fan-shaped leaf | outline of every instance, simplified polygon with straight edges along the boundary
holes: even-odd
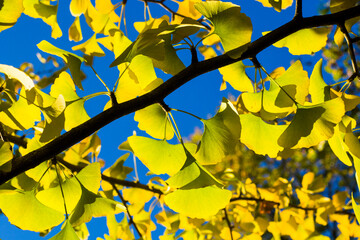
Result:
[[[98,161],[87,166],[80,171],[75,177],[79,180],[83,187],[84,187],[93,193],[97,193],[100,187],[101,175],[100,164]]]
[[[13,191],[0,191],[0,208],[4,214],[8,217],[8,219],[11,223],[24,230],[38,231],[37,232],[46,230],[58,225],[64,220],[64,215],[61,213],[44,205],[39,201],[37,200],[33,191],[24,191],[17,190]]]
[[[195,4],[195,8],[203,15],[210,20],[214,27],[214,33],[219,36],[223,45],[225,51],[229,51],[233,49],[237,48],[251,41],[252,27],[251,19],[244,14],[240,12],[240,6],[234,4],[229,2],[213,1],[209,1],[207,2],[200,2]]]
[[[83,43],[72,47],[72,50],[77,51],[75,50],[79,50],[81,51],[85,54],[90,56],[94,56],[101,57],[106,55],[99,45],[96,38],[96,32],[93,36]]]
[[[65,225],[60,232],[48,240],[80,240],[80,239],[77,235],[74,229],[71,225],[68,219],[67,221],[66,219],[65,224]]]
[[[273,158],[277,157],[278,153],[283,150],[283,147],[278,145],[277,140],[288,126],[284,125],[274,125],[264,122],[261,118],[256,116],[252,114],[240,114],[241,130],[241,135],[240,139],[242,143],[243,143],[257,154],[266,155]]]
[[[327,39],[331,29],[329,28],[313,28],[307,29],[300,30],[281,40],[272,45],[279,48],[286,47],[288,48],[290,53],[294,55],[302,55],[307,54],[309,55],[317,52],[322,49],[326,45]]]
[[[11,169],[11,164],[10,166],[6,166],[9,165],[5,163],[7,163],[13,158],[13,154],[11,146],[9,142],[6,142],[0,141],[0,171],[10,171]]]
[[[167,113],[163,110],[161,106],[157,104],[154,104],[135,112],[134,120],[138,122],[139,129],[143,130],[151,136],[155,138],[162,139],[172,139],[174,134],[172,126],[170,122],[167,117]]]
[[[83,90],[81,82],[81,73],[80,69],[81,63],[85,61],[85,59],[74,54],[56,47],[44,40],[37,44],[38,48],[43,51],[47,53],[61,57],[66,63],[68,66],[74,81],[75,85],[79,87],[79,88]]]
[[[345,109],[344,104],[341,98],[336,98],[320,104],[305,107],[300,105],[291,123],[283,133],[278,140],[279,145],[285,148],[294,148],[311,147],[333,136],[334,132],[334,128],[341,120],[345,113]]]
[[[229,203],[231,196],[231,191],[225,189],[221,189],[215,186],[206,186],[208,187],[194,189],[182,190],[180,189],[166,195],[164,199],[166,204],[173,210],[180,213],[193,218],[206,218],[210,216],[215,215],[219,210],[223,208]]]
[[[325,82],[323,78],[322,71],[322,64],[323,60],[321,58],[316,64],[314,67],[313,71],[310,78],[309,93],[311,95],[311,99],[313,104],[319,104],[330,99],[329,93],[330,89],[330,88]]]
[[[184,148],[181,144],[173,145],[164,140],[161,141],[149,138],[137,136],[132,136],[128,138],[128,140],[130,145],[136,156],[141,160],[143,164],[147,166],[150,171],[156,174],[164,174],[173,175],[181,169],[185,162],[186,156]]]
[[[16,24],[17,20],[21,15],[24,9],[23,4],[23,0],[3,0],[1,1],[0,10],[0,32],[11,27]]]
[[[77,42],[82,40],[83,39],[81,27],[80,22],[80,18],[78,17],[76,17],[72,25],[70,26],[69,31],[69,40]]]
[[[67,132],[68,131],[77,126],[85,122],[90,119],[90,118],[86,111],[84,107],[85,100],[84,99],[80,99],[78,100],[73,102],[67,106],[64,112],[65,120],[65,124],[64,128]]]
[[[51,90],[50,95],[56,98],[61,94],[62,95],[63,95],[66,102],[71,102],[79,99],[79,97],[76,93],[76,91],[74,83],[70,75],[66,72],[61,72],[58,78],[55,79],[54,83],[51,87]]]
[[[240,136],[240,123],[238,114],[232,103],[225,99],[223,99],[220,108],[219,112],[212,118],[207,120],[201,120],[204,124],[204,132],[202,137],[197,151],[195,157],[201,164],[214,164],[219,162],[228,154],[233,152],[238,140]]]
[[[273,7],[275,10],[280,12],[280,11],[289,7],[293,4],[293,0],[255,0],[262,3],[264,7]]]
[[[73,16],[77,17],[84,13],[85,13],[90,2],[89,0],[71,0],[70,7],[70,11]]]
[[[223,75],[223,80],[227,82],[236,90],[243,92],[254,92],[254,89],[253,84],[249,77],[247,75],[245,71],[245,65],[240,61],[238,62],[237,62],[221,68],[219,68],[220,73]]]

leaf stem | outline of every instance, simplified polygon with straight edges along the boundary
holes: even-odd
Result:
[[[341,22],[343,23],[339,25],[340,28],[343,33],[348,45],[348,49],[350,57],[351,57],[352,65],[353,70],[355,74],[356,74],[359,78],[360,74],[357,64],[355,53],[353,45],[353,42],[350,36],[348,31],[345,26],[344,22]]]
[[[169,115],[171,119],[172,125],[172,126],[176,128],[173,129],[178,133],[176,134],[178,138],[178,140],[182,143],[183,143],[183,139],[182,138],[179,130],[175,120],[171,112],[168,112]]]
[[[112,186],[114,190],[115,190],[117,194],[120,198],[122,202],[126,209],[127,214],[129,221],[129,223],[131,226],[132,224],[134,228],[138,234],[141,240],[142,239],[143,239],[141,232],[140,233],[139,229],[134,221],[132,216],[129,211],[128,207],[127,202],[123,197],[121,193],[114,183],[111,183]]]
[[[235,239],[233,238],[233,234],[232,232],[233,226],[230,221],[229,218],[226,208],[223,209],[224,213],[226,222],[229,228],[231,240]]]
[[[203,121],[203,119],[189,112],[183,110],[177,109],[172,109],[172,110],[184,113],[189,115],[201,121],[202,119]]]
[[[96,76],[105,87],[110,94],[110,90],[106,84],[100,77],[93,67],[94,66],[90,65],[91,69],[92,69]]]
[[[62,185],[62,181],[57,167],[58,165],[56,163],[56,157],[55,160],[55,168],[59,183],[59,185],[61,192],[63,200],[66,217],[66,221],[68,219],[68,215],[69,215],[67,210],[65,197]]]

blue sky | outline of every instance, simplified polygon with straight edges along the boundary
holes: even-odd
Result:
[[[51,39],[50,35],[51,31],[50,27],[38,19],[32,19],[23,14],[14,27],[0,33],[0,63],[19,67],[22,62],[31,62],[40,71],[42,66],[36,56],[39,51],[36,46],[41,40],[46,40],[60,48],[71,51],[71,47],[78,44],[68,40],[67,30],[74,20],[68,9],[69,1],[60,1],[58,22],[63,31],[63,36],[58,39]],[[212,72],[199,77],[188,83],[165,99],[166,103],[171,107],[191,112],[203,118],[207,118],[215,114],[222,98],[238,94],[230,87],[225,91],[219,91],[222,78],[218,72]],[[133,113],[110,124],[98,132],[102,142],[102,148],[100,157],[106,161],[106,168],[123,154],[117,147],[136,130],[138,135],[144,135],[144,133],[137,129],[137,123],[133,121]],[[253,29],[252,41],[260,37],[262,32],[272,30],[292,19],[294,11],[294,6],[279,13],[270,8],[264,8],[260,3],[253,0],[235,0],[234,3],[240,5],[243,13],[247,14],[252,19]],[[258,58],[268,72],[280,66],[288,68],[293,57],[288,53],[287,49],[279,49],[271,47],[259,54]],[[36,233],[20,230],[8,223],[6,217],[0,215],[0,239],[43,239]],[[110,57],[95,58],[94,67],[101,77],[111,86],[118,79],[116,68],[109,69],[110,63],[114,60],[112,54],[106,52]],[[136,37],[136,32],[131,24],[135,21],[143,21],[142,1],[128,1],[126,9],[129,37],[133,41]],[[181,134],[185,137],[190,135],[196,127],[202,128],[201,122],[196,119],[180,113],[174,113],[175,119],[180,128]],[[83,84],[85,89],[80,95],[86,95],[99,91],[106,91],[89,68],[83,67],[88,77]],[[95,239],[107,233],[105,218],[92,220],[88,226],[91,235],[89,239]],[[108,99],[103,96],[88,101],[85,106],[90,116],[93,116],[101,111]],[[315,15],[319,7],[320,1],[313,1],[307,0],[303,3],[305,16]],[[138,162],[139,168],[140,182],[146,183],[147,179],[145,175],[147,169]],[[152,17],[158,17],[164,14],[156,5],[152,12]],[[84,42],[93,35],[91,31],[83,31]],[[306,57],[302,59],[316,63],[320,56],[316,55],[315,57]],[[185,57],[189,52],[182,52],[181,56]],[[132,160],[129,158],[128,165],[132,166]],[[48,236],[54,236],[58,229]],[[82,16],[82,22],[86,22]],[[75,52],[80,55],[80,52]]]

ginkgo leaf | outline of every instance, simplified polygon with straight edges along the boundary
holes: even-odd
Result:
[[[82,40],[83,39],[81,27],[80,22],[80,18],[78,17],[76,17],[72,25],[70,26],[69,31],[69,40],[77,42]]]
[[[126,153],[116,160],[117,161],[108,168],[103,171],[103,173],[104,175],[119,179],[125,179],[128,173],[132,172],[132,168],[125,166],[124,165],[125,160],[129,157],[130,153]]]
[[[27,1],[23,1],[24,8],[24,14],[25,14],[33,18],[39,18],[41,19],[52,28],[52,31],[51,36],[54,38],[58,38],[62,36],[62,32],[60,27],[59,26],[57,21],[57,17],[58,5],[51,5],[49,1],[29,0],[25,0]]]
[[[11,169],[11,165],[9,166],[8,167],[6,163],[9,163],[10,159],[11,161],[13,157],[13,154],[11,146],[9,142],[6,142],[0,141],[0,170],[3,171],[10,171]]]
[[[223,185],[211,174],[207,170],[197,163],[195,159],[189,151],[185,150],[186,156],[186,160],[180,171],[168,179],[167,182],[171,187],[185,189],[200,188],[213,185],[220,187]]]
[[[330,9],[331,13],[334,13],[345,10],[355,5],[358,1],[359,0],[331,0],[330,3]]]
[[[43,143],[47,142],[61,135],[61,133],[64,128],[65,122],[65,118],[64,113],[63,111],[60,115],[55,118],[50,121],[52,122],[46,122],[46,123],[40,138],[39,140],[42,144]]]
[[[24,86],[25,90],[29,90],[33,88],[34,87],[34,83],[33,81],[27,74],[20,70],[14,67],[8,65],[2,64],[0,64],[0,73],[2,73],[6,74],[9,79],[14,79],[18,81]]]
[[[74,226],[78,226],[84,223],[88,222],[94,217],[99,217],[119,213],[127,209],[120,203],[110,199],[104,198],[88,190],[81,183],[81,197],[69,219],[70,223]]]
[[[135,112],[134,120],[138,122],[138,128],[145,131],[151,136],[158,139],[172,139],[174,135],[173,129],[171,123],[167,117],[167,113],[163,110],[161,106],[157,104],[154,104]]]
[[[355,161],[360,161],[360,144],[358,139],[354,135],[352,131],[352,126],[356,124],[355,120],[345,115],[342,120],[334,129],[334,135],[330,138],[328,140],[329,145],[334,153],[344,164],[348,166],[352,166],[352,161],[349,157],[350,154]]]
[[[313,104],[318,104],[330,99],[329,93],[330,87],[325,82],[323,78],[322,71],[322,64],[323,60],[321,58],[316,64],[314,67],[313,71],[310,78],[309,93],[311,96],[311,100]]]
[[[66,108],[64,112],[65,120],[65,124],[64,128],[67,132],[68,131],[77,126],[85,122],[90,119],[90,118],[86,111],[84,107],[85,100],[84,99],[80,99],[78,100],[73,102],[69,104]]]
[[[275,125],[264,122],[261,118],[256,116],[252,114],[241,114],[240,117],[241,128],[241,132],[240,141],[246,145],[249,149],[253,150],[256,154],[267,155],[273,158],[277,157],[278,153],[283,150],[283,147],[278,144],[277,141],[288,125]]]
[[[60,94],[53,103],[52,105],[41,109],[45,115],[47,122],[51,123],[52,119],[57,118],[65,109],[66,105],[64,97]]]
[[[87,7],[87,10],[84,15],[87,23],[95,33],[99,33],[107,35],[110,35],[111,30],[115,31],[119,31],[118,27],[114,24],[114,22],[110,20],[110,16],[113,15],[108,13],[110,12],[104,13],[100,11],[99,11],[97,7],[95,8],[92,4],[90,0],[89,3]],[[96,5],[98,5],[99,1],[96,1]],[[99,9],[102,10],[104,9]]]
[[[226,52],[239,47],[251,41],[252,28],[252,24],[250,18],[245,15],[244,13],[240,13],[240,6],[234,4],[229,2],[213,1],[209,1],[207,2],[200,2],[195,4],[195,8],[203,15],[210,20],[214,27],[214,33],[220,37],[221,41]]]
[[[222,189],[215,186],[206,186],[208,187],[194,189],[182,190],[180,189],[166,195],[164,199],[165,203],[173,210],[180,213],[192,218],[206,218],[210,216],[215,215],[219,210],[224,208],[229,202],[232,195],[230,190]]]
[[[77,235],[74,229],[71,225],[68,219],[67,221],[66,219],[65,224],[60,232],[48,240],[80,240],[80,239]]]
[[[145,89],[148,85],[157,79],[157,78],[151,59],[145,56],[141,55],[138,55],[132,59],[130,66],[127,71],[128,71],[128,73],[132,79],[134,81],[140,85],[141,89]]]
[[[20,229],[34,231],[38,232],[46,230],[58,225],[65,219],[63,214],[42,204],[41,202],[37,200],[35,196],[34,191],[27,191],[15,190],[10,192],[8,191],[6,192],[0,191],[0,208],[7,217],[10,222],[20,228]]]
[[[223,99],[218,113],[214,117],[207,120],[201,120],[204,124],[204,131],[196,153],[195,157],[199,162],[201,164],[215,164],[219,162],[228,154],[233,152],[238,140],[240,136],[240,123],[238,114],[231,102],[226,99]]]
[[[99,45],[96,38],[96,32],[93,36],[83,43],[72,47],[72,50],[77,51],[75,50],[79,50],[81,51],[85,54],[90,56],[94,56],[101,57],[106,55]]]
[[[243,61],[239,61],[237,62],[229,65],[218,69],[223,76],[223,80],[227,82],[236,90],[243,92],[254,92],[254,87],[252,82],[245,72],[245,65],[241,62]]]
[[[151,172],[157,174],[164,174],[173,175],[181,169],[185,162],[186,158],[184,147],[180,144],[173,145],[164,140],[157,140],[149,138],[137,136],[132,136],[127,139],[134,153]]]
[[[82,185],[82,187],[84,187],[91,192],[95,194],[97,193],[100,187],[101,175],[100,164],[98,161],[87,166],[80,171],[76,176],[77,180],[78,179]]]
[[[44,40],[37,44],[38,48],[43,51],[47,53],[61,57],[66,63],[68,66],[74,81],[75,85],[79,87],[82,91],[83,90],[81,82],[81,73],[80,69],[81,63],[85,61],[85,59],[74,54],[56,47]]]
[[[330,28],[311,28],[309,29],[303,29],[296,32],[275,43],[274,46],[279,48],[286,47],[288,48],[290,53],[294,55],[303,55],[307,54],[310,55],[317,52],[326,46],[327,39],[329,34],[331,30]],[[266,34],[267,32],[263,33]]]
[[[289,7],[293,4],[293,0],[255,0],[262,3],[264,7],[273,7],[275,10],[280,12],[280,11]]]
[[[21,15],[24,9],[23,4],[23,0],[2,0],[0,6],[0,32],[11,27],[16,24],[17,20]]]
[[[173,24],[181,22],[183,19],[183,17],[181,16],[185,16],[188,17],[192,19],[198,19],[202,16],[201,15],[198,11],[197,12],[194,6],[196,3],[202,1],[200,0],[186,0],[184,1],[176,1],[179,6],[177,12],[178,13],[182,15],[180,15],[174,15]]]
[[[77,95],[74,83],[70,75],[66,72],[61,72],[58,78],[55,79],[54,83],[51,87],[50,95],[56,98],[61,94],[64,98],[66,102],[71,102],[79,99],[79,96]]]
[[[70,10],[71,14],[75,17],[77,17],[84,13],[87,9],[90,2],[89,0],[71,0],[70,6]]]
[[[19,97],[18,101],[14,102],[10,108],[6,109],[1,109],[0,116],[0,122],[11,128],[15,130],[23,130],[28,129],[34,126],[36,121],[41,121],[41,113],[39,108],[32,104],[28,102],[25,98],[25,89],[20,92],[21,97]],[[26,109],[26,111],[23,110]]]
[[[55,187],[50,188],[40,191],[36,194],[36,198],[43,204],[49,207],[65,214],[64,204],[66,204],[67,213],[71,213],[77,204],[80,199],[81,195],[81,187],[79,183],[75,178],[71,178],[61,183],[62,190],[59,185]],[[63,199],[62,191],[65,197]]]
[[[297,111],[291,123],[278,139],[278,144],[285,148],[298,148],[315,146],[322,141],[326,140],[333,136],[334,132],[334,128],[341,120],[345,113],[345,109],[344,104],[341,98],[336,98],[316,105],[306,106],[299,106]]]

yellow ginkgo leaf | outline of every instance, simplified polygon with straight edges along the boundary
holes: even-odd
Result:
[[[90,2],[89,0],[71,0],[70,7],[70,11],[73,16],[77,17],[84,13],[87,9]]]
[[[16,24],[17,20],[20,16],[24,9],[23,4],[23,0],[2,0],[0,6],[0,32],[11,27]]]
[[[70,27],[69,30],[69,40],[77,42],[82,40],[83,38],[81,28],[80,22],[80,18],[78,17],[76,17],[73,23]]]
[[[79,50],[83,52],[84,54],[92,56],[99,56],[97,57],[105,56],[105,54],[99,45],[96,38],[96,32],[93,36],[83,43],[72,47],[72,50],[77,51],[75,50]]]

